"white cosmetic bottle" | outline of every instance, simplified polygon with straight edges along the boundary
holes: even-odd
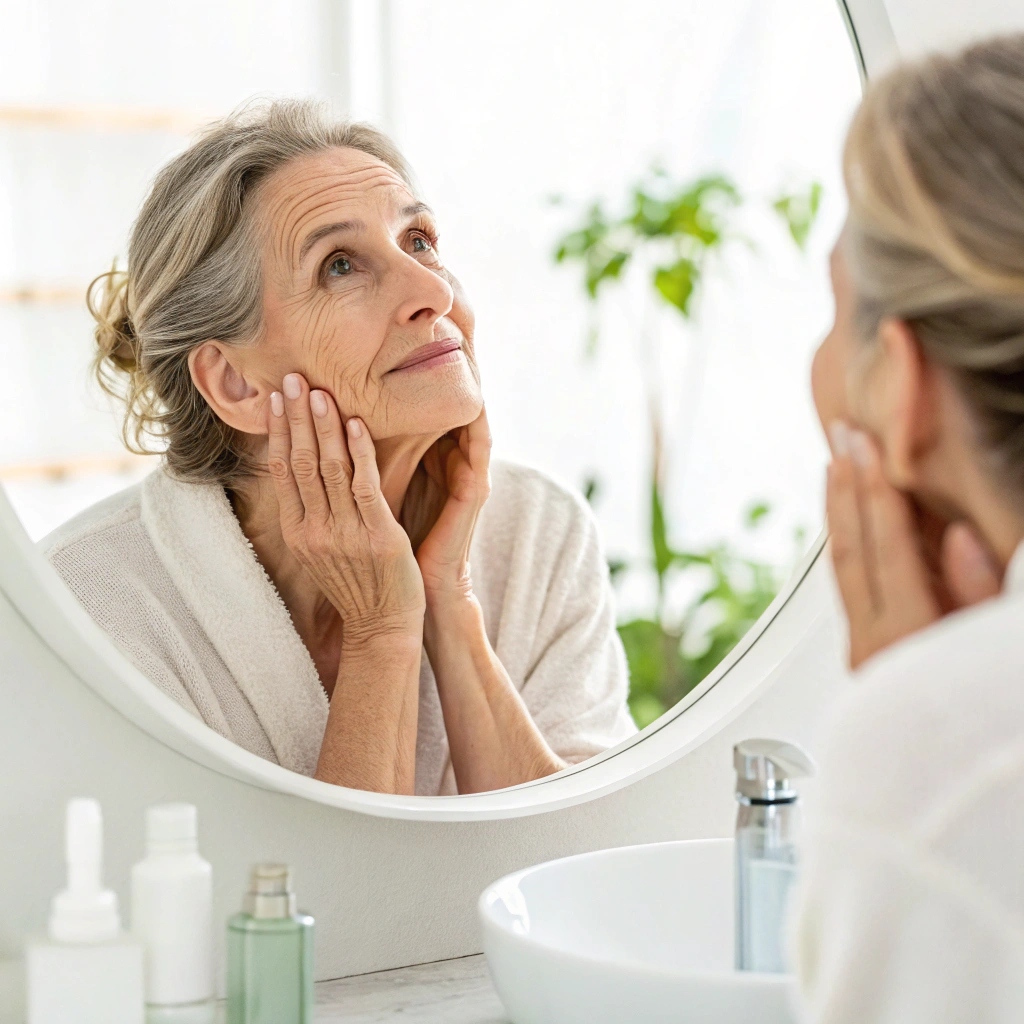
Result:
[[[145,948],[145,1000],[148,1008],[147,1021],[197,1023],[212,1015],[214,988],[212,957],[212,867],[197,851],[197,811],[193,805],[180,803],[153,806],[146,813],[147,856],[132,869],[132,932]]]
[[[66,854],[69,886],[54,897],[49,920],[48,941],[33,943],[27,949],[28,1024],[144,1024],[142,947],[121,931],[116,894],[101,886],[102,836],[102,817],[99,803],[90,799],[75,799],[68,804],[66,815]]]

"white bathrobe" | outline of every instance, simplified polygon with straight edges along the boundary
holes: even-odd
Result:
[[[794,913],[793,950],[806,1021],[810,1024],[1017,1024],[1024,1019],[1024,544],[1010,562],[1002,596],[945,619],[873,658],[859,674],[858,685],[839,707],[824,749],[820,783],[808,808],[802,886]]]
[[[260,756],[308,776],[314,772],[330,706],[312,660],[276,590],[245,537],[221,486],[180,482],[160,468],[139,484],[89,508],[42,541],[47,557],[91,615],[150,680],[214,730]],[[534,470],[499,462],[492,466],[492,494],[480,516],[471,551],[473,587],[482,606],[489,640],[553,752],[574,764],[613,745],[636,731],[626,705],[628,670],[616,630],[613,597],[594,519],[583,501]],[[435,680],[425,653],[421,667],[415,791],[425,795],[452,794],[456,787]]]

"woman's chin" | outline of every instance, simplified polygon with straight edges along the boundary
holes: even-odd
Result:
[[[478,387],[471,393],[464,393],[458,396],[454,396],[452,401],[436,408],[433,416],[436,426],[434,431],[439,437],[451,431],[465,426],[477,419],[483,407],[483,400]]]
[[[437,371],[423,374],[393,383],[385,406],[394,417],[403,421],[403,433],[434,433],[438,436],[474,421],[483,409],[483,398],[479,381],[470,366],[464,363],[461,368],[456,364],[445,368],[445,372]]]

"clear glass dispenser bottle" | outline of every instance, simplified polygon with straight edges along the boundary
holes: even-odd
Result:
[[[792,779],[813,775],[816,769],[809,755],[795,745],[772,739],[750,739],[734,747],[734,764],[737,772],[736,875],[736,967],[740,970],[780,973],[785,971],[784,926],[787,901],[796,876],[799,817],[798,793],[791,786]]]
[[[291,886],[290,869],[283,864],[265,864],[254,867],[243,910],[228,921],[227,978],[227,1024],[313,1024],[313,918],[296,910],[296,898]]]

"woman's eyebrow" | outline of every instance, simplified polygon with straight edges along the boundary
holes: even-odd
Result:
[[[323,225],[310,233],[302,243],[299,256],[299,265],[301,266],[313,246],[323,238],[331,234],[347,231],[361,231],[365,226],[361,220],[350,220]],[[423,213],[433,216],[433,212],[429,206],[421,201],[402,208],[400,215],[407,218]]]
[[[426,213],[433,216],[433,211],[426,203],[418,202],[407,206],[401,210],[401,215],[405,217],[411,217],[421,213]]]
[[[360,230],[364,227],[363,222],[356,220],[337,222],[324,225],[311,232],[302,243],[299,256],[299,265],[301,266],[309,252],[316,243],[328,235],[345,231]]]

